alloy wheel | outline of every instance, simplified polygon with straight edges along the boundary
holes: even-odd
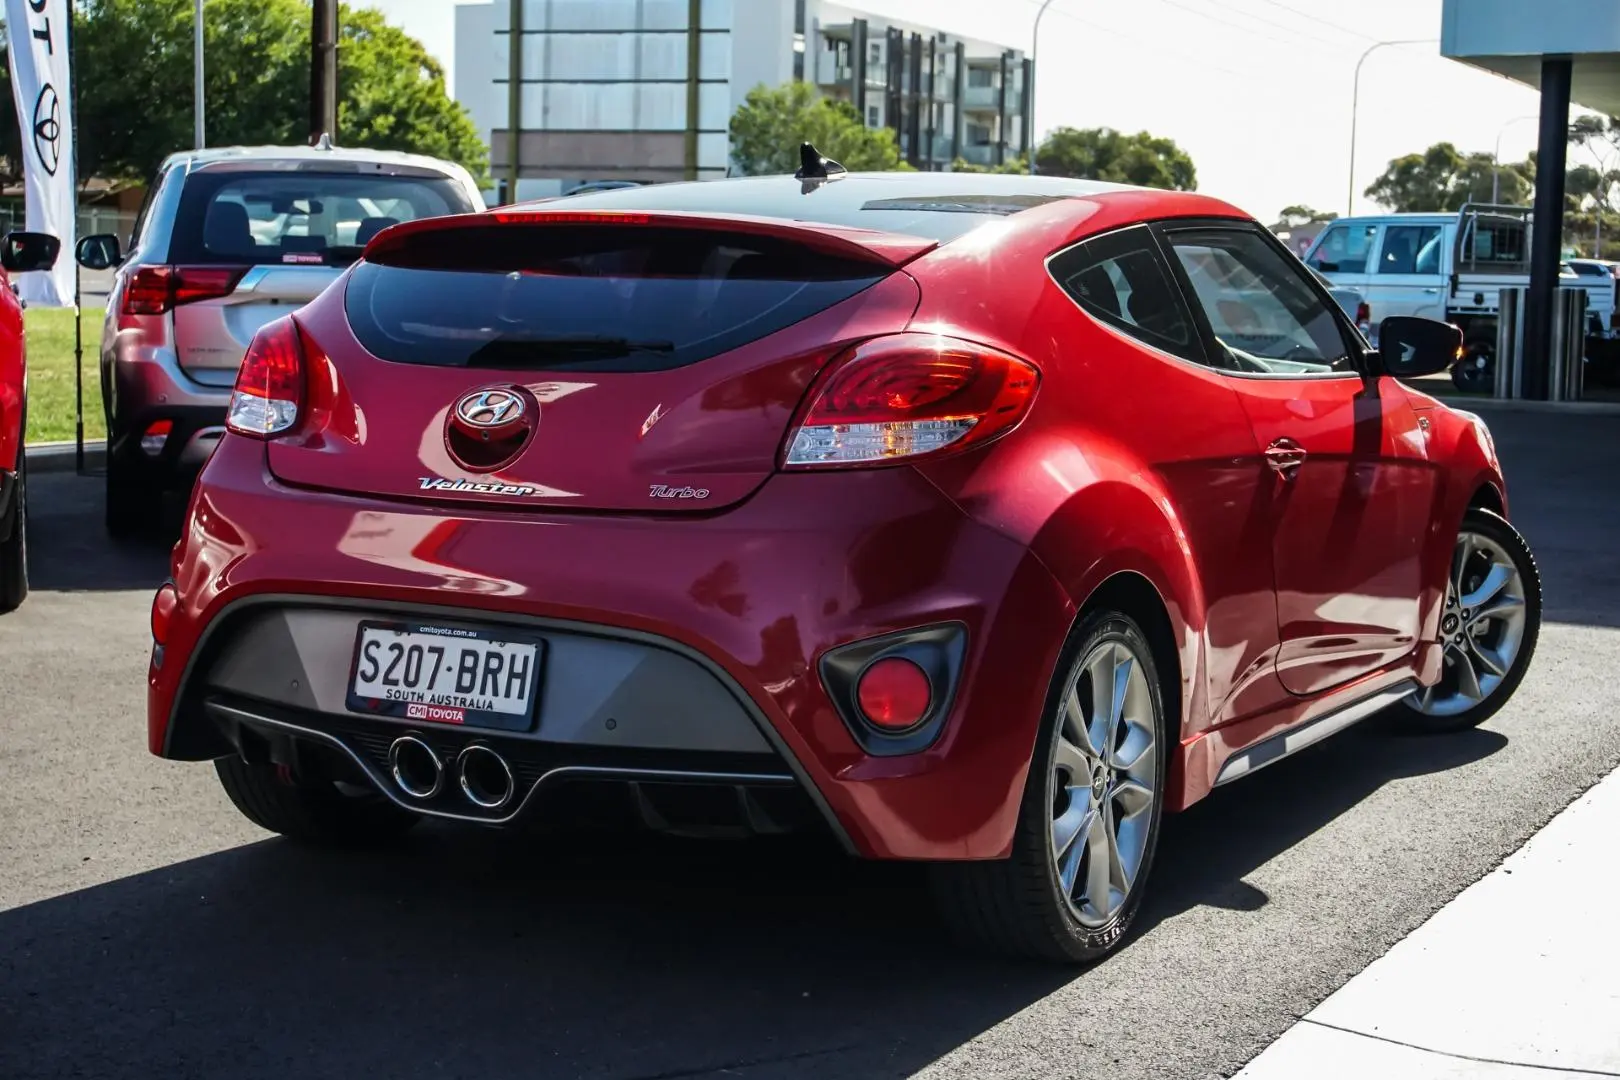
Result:
[[[1153,697],[1142,665],[1129,645],[1116,640],[1099,643],[1078,666],[1064,693],[1061,718],[1055,728],[1047,798],[1051,807],[1051,855],[1060,890],[1078,922],[1093,929],[1107,925],[1123,908],[1147,854],[1157,790],[1157,748]]]
[[[1443,676],[1437,684],[1413,695],[1412,707],[1427,716],[1454,717],[1487,700],[1509,678],[1523,646],[1527,615],[1524,582],[1516,562],[1502,545],[1483,534],[1465,529],[1460,533],[1454,555],[1440,627],[1445,652]]]

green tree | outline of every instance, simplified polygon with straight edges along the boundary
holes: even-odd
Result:
[[[75,76],[78,82],[79,175],[144,182],[167,154],[193,145],[193,5],[191,0],[79,0],[75,14]],[[207,141],[211,145],[294,145],[308,142],[310,15],[306,0],[207,0],[204,22]],[[340,8],[339,145],[415,151],[457,161],[481,179],[487,178],[488,154],[468,113],[445,93],[443,71],[422,46],[371,9]],[[18,134],[15,115],[7,108],[0,143],[12,163]]]
[[[1452,143],[1442,142],[1421,153],[1409,154],[1391,161],[1385,172],[1366,190],[1365,195],[1394,212],[1455,212],[1468,202],[1491,203],[1496,185],[1497,166],[1491,153],[1485,152],[1464,154]],[[1504,162],[1500,164],[1498,201],[1507,204],[1525,204],[1530,200],[1534,170],[1531,162],[1517,163]]]
[[[838,162],[851,171],[884,171],[907,170],[911,167],[902,162],[894,130],[867,128],[857,110],[850,103],[824,98],[808,83],[792,83],[772,89],[761,85],[750,91],[730,122],[734,161],[744,175],[792,174],[800,168],[800,145],[809,141],[826,157]]]
[[[1282,209],[1279,220],[1290,228],[1299,228],[1310,225],[1336,221],[1340,215],[1335,212],[1320,211],[1303,204],[1296,204]]]
[[[1029,174],[1028,158],[1021,156],[1016,156],[999,165],[980,165],[958,158],[952,164],[951,171],[961,173],[1014,175]]]
[[[1197,176],[1194,162],[1186,152],[1170,139],[1153,136],[1149,133],[1125,134],[1110,128],[1080,129],[1061,127],[1054,130],[1038,147],[1036,158],[1038,171],[1042,174],[1090,179],[1172,190],[1196,190]]]
[[[488,152],[468,111],[448,96],[443,69],[421,42],[386,21],[380,10],[365,8],[356,10],[341,9],[339,132],[342,144],[417,153],[454,161],[466,166],[480,182],[487,181]]]

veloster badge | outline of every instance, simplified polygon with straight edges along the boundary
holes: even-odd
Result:
[[[471,494],[482,494],[515,497],[539,497],[543,494],[538,488],[528,485],[513,485],[496,482],[474,482],[461,479],[451,479],[440,477],[421,477],[420,489],[424,491],[453,492]]]

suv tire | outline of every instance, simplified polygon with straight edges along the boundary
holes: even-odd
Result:
[[[28,595],[29,585],[27,558],[27,507],[26,456],[20,450],[17,465],[17,482],[8,534],[0,538],[0,615],[17,609]]]
[[[109,453],[106,466],[104,525],[109,536],[116,541],[131,540],[145,535],[159,514],[160,489],[146,480],[120,455]]]

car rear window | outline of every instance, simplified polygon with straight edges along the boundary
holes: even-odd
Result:
[[[197,173],[188,179],[170,245],[170,262],[185,264],[288,264],[347,265],[357,259],[367,241],[387,226],[420,218],[476,211],[463,187],[449,178],[419,175],[314,172],[289,170],[258,172],[233,170]]]
[[[886,268],[826,255],[786,241],[732,232],[651,227],[550,225],[473,227],[426,234],[355,268],[344,295],[349,322],[362,346],[384,360],[438,366],[616,371],[662,370],[691,364],[763,338],[860,293],[888,275]]]

